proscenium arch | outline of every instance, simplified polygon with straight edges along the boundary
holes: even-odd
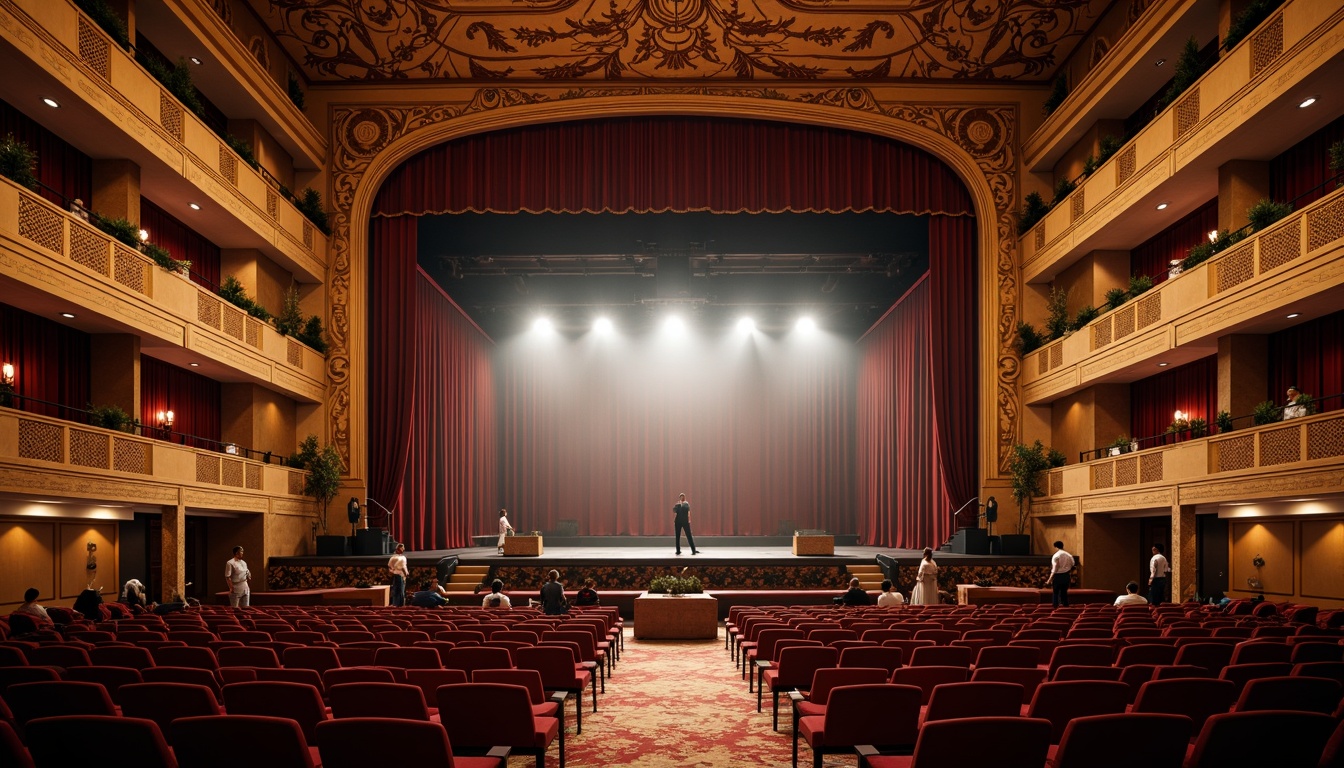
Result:
[[[421,151],[465,136],[538,124],[633,116],[690,115],[804,124],[869,133],[926,150],[954,171],[970,193],[977,221],[980,327],[977,349],[980,370],[979,395],[982,416],[978,440],[981,497],[990,488],[1002,489],[1001,470],[1005,450],[1018,433],[1017,358],[1008,347],[1008,333],[1017,315],[1019,269],[1012,249],[1010,210],[1016,199],[1016,157],[1010,154],[997,189],[978,160],[951,137],[921,125],[883,113],[868,93],[848,88],[847,93],[862,93],[868,101],[847,107],[779,99],[702,94],[642,94],[536,101],[463,112],[444,120],[431,121],[393,137],[371,154],[361,167],[344,170],[334,161],[330,197],[335,206],[330,303],[333,350],[327,366],[331,382],[328,417],[331,437],[347,460],[349,486],[367,487],[367,286],[369,222],[376,196],[392,171]],[[331,106],[333,159],[348,153],[341,134],[349,115],[425,111],[428,105],[335,104]],[[1016,131],[1016,105],[994,104],[929,104],[902,102],[894,106],[944,110],[1005,110],[1013,116],[1000,130]],[[1016,144],[1014,135],[1002,135],[999,140],[1011,153]]]

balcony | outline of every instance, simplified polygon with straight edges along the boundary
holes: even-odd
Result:
[[[1344,452],[1344,412],[1335,411],[1197,439],[1050,470],[1042,483],[1047,493],[1032,502],[1033,513],[1058,514],[1070,511],[1117,511],[1189,504],[1213,503],[1338,492],[1339,468]]]
[[[0,407],[0,489],[6,492],[62,496],[152,505],[177,505],[180,497],[188,506],[254,512],[279,511],[302,513],[309,504],[303,494],[304,471],[285,467],[9,409]]]
[[[143,255],[6,179],[0,179],[0,286],[6,286],[7,302],[22,306],[32,299],[48,305],[52,296],[100,316],[89,322],[108,332],[132,332],[142,336],[142,349],[172,362],[181,362],[183,350],[213,361],[218,370],[206,371],[221,381],[250,381],[267,386],[299,401],[313,403],[322,401],[325,378],[325,357],[295,340],[287,337],[182,276],[164,271]]]
[[[1330,92],[1344,75],[1344,17],[1333,4],[1295,0],[1283,6],[1114,155],[1018,240],[1024,282],[1046,282],[1090,250],[1128,250],[1162,228],[1172,218],[1217,194],[1217,169],[1228,161],[1244,157],[1262,157],[1289,146],[1335,115],[1300,113],[1296,106],[1301,96]],[[1155,210],[1158,202],[1169,203],[1164,211]]]
[[[92,157],[125,156],[140,165],[144,192],[222,248],[256,248],[306,283],[325,280],[327,239],[285,198],[149,74],[97,26],[65,0],[16,0],[0,27],[0,48],[12,65],[8,82],[0,86],[0,94],[20,104],[37,104],[37,91],[57,97],[63,108],[44,114],[44,122],[74,142],[97,142],[80,148]],[[211,215],[193,214],[186,209],[188,199],[220,209]]]
[[[1253,327],[1263,317],[1277,317],[1284,307],[1338,307],[1344,279],[1344,189],[1338,189],[1318,201],[1238,243],[1200,265],[1162,283],[1142,295],[1101,316],[1079,331],[1050,343],[1023,357],[1021,380],[1023,401],[1033,406],[1047,403],[1062,395],[1101,382],[1138,380],[1152,371],[1138,366],[1158,358],[1175,365],[1211,354],[1220,335]]]

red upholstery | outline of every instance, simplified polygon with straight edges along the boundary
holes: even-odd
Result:
[[[1141,765],[1145,768],[1181,768],[1193,730],[1190,719],[1181,715],[1159,714],[1118,714],[1079,717],[1070,721],[1051,760],[1052,768],[1117,768]]]
[[[467,683],[440,687],[438,694],[439,712],[452,744],[459,750],[486,750],[495,745],[509,746],[516,752],[535,755],[537,768],[544,768],[546,751],[558,736],[560,725],[558,718],[533,716],[528,690],[522,686],[493,683]],[[560,761],[564,765],[564,756],[561,752]]]
[[[1041,768],[1046,759],[1051,729],[1050,721],[1017,717],[976,717],[928,723],[922,727],[912,756],[877,756],[861,758],[860,765],[869,768],[948,768],[952,766],[973,766],[986,764],[986,745],[992,745],[994,768]]]
[[[28,723],[25,733],[31,755],[37,768],[69,766],[73,745],[116,745],[116,748],[100,750],[97,761],[100,768],[177,768],[178,764],[158,727],[153,721],[131,717],[100,715],[74,715],[39,718]]]
[[[389,717],[404,719],[431,721],[431,715],[422,689],[415,685],[380,682],[363,682],[335,685],[328,692],[331,704],[332,716],[336,718],[361,717]]]
[[[1339,707],[1341,700],[1341,686],[1338,681],[1322,678],[1285,676],[1254,679],[1247,682],[1234,706],[1234,711],[1286,710],[1331,714]]]
[[[1055,744],[1061,738],[1068,721],[1075,717],[1121,713],[1125,711],[1129,701],[1129,687],[1124,683],[1112,681],[1063,681],[1042,683],[1037,688],[1033,697],[1024,714],[1029,717],[1040,717],[1051,721],[1053,728],[1051,740]]]
[[[1224,766],[1273,766],[1277,768],[1316,768],[1326,745],[1335,728],[1335,722],[1330,716],[1309,712],[1268,710],[1262,711],[1223,713],[1210,717],[1203,727],[1185,764],[1186,768],[1212,768]]]
[[[169,726],[175,718],[222,714],[213,689],[204,686],[169,682],[135,684],[123,686],[121,693],[123,715],[153,720],[164,733],[168,733]]]
[[[924,723],[963,718],[998,717],[1016,717],[1020,714],[1024,693],[1024,687],[1014,683],[973,681],[960,683],[948,683],[937,686],[934,690],[922,719]]]
[[[326,708],[317,689],[309,685],[286,682],[258,681],[229,684],[223,690],[226,709],[230,714],[241,714],[288,718],[297,721],[307,740],[314,741],[316,724],[327,719]]]
[[[920,690],[912,686],[887,684],[839,686],[831,690],[824,715],[801,717],[798,722],[798,731],[794,740],[793,764],[796,768],[798,738],[804,740],[812,748],[814,768],[821,768],[824,754],[853,752],[856,746],[863,744],[889,748],[913,747],[919,731]]]
[[[396,762],[412,766],[441,766],[445,768],[504,768],[504,759],[489,757],[463,757],[455,755],[443,725],[431,722],[404,721],[388,718],[348,718],[320,723],[317,728],[317,743],[324,768],[367,768],[384,764],[388,761],[389,744],[395,745]]]
[[[1131,709],[1135,713],[1186,715],[1192,722],[1191,739],[1198,734],[1209,717],[1229,711],[1237,695],[1237,688],[1231,681],[1196,678],[1187,679],[1153,680],[1142,685]]]
[[[288,768],[311,768],[315,765],[314,754],[297,723],[289,718],[231,714],[223,715],[184,717],[174,720],[168,731],[176,755],[182,764],[194,768],[235,768],[239,766],[274,766]]]

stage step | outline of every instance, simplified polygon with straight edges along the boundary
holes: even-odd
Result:
[[[482,581],[488,573],[490,566],[486,565],[458,565],[449,579],[448,583],[443,586],[447,592],[472,592]]]
[[[865,565],[847,565],[846,567],[849,577],[859,579],[861,588],[868,590],[875,590],[880,589],[881,583],[886,577],[880,565],[873,564]]]

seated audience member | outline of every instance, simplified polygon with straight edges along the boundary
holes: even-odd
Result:
[[[1290,419],[1304,417],[1310,415],[1310,409],[1299,388],[1294,385],[1288,388],[1287,393],[1287,401],[1284,408],[1282,417],[1285,421]]]
[[[860,587],[860,582],[858,578],[852,578],[849,583],[849,589],[840,599],[841,604],[851,606],[856,606],[871,605],[871,600],[867,592]]]
[[[576,593],[574,604],[578,606],[593,606],[599,604],[600,599],[594,588],[595,582],[592,578],[585,580],[583,588]]]
[[[187,611],[191,609],[193,604],[191,600],[186,600],[179,594],[174,594],[171,600],[166,602],[155,605],[151,611],[157,615],[166,615],[172,613]],[[199,606],[199,602],[197,600],[194,605]]]
[[[511,608],[511,602],[509,597],[502,593],[503,583],[500,579],[494,579],[491,584],[491,593],[484,598],[482,602],[482,607],[505,608]]]
[[[1134,605],[1148,605],[1148,600],[1139,593],[1139,583],[1132,581],[1126,584],[1126,593],[1117,597],[1113,604],[1117,606]]]
[[[40,594],[38,588],[30,588],[25,591],[23,603],[12,612],[15,614],[22,614],[32,616],[49,622],[52,620],[44,607],[37,603]]]
[[[421,584],[421,589],[412,595],[411,604],[416,607],[431,608],[437,608],[448,604],[448,600],[439,592],[437,577]]]
[[[89,620],[95,622],[103,620],[103,600],[100,589],[90,588],[82,591],[76,599],[72,607],[76,611],[80,613]]]
[[[132,578],[125,582],[121,598],[121,602],[131,607],[134,612],[137,609],[151,609],[155,606],[151,601],[147,600],[145,594],[145,585],[137,579]]]
[[[891,580],[884,580],[881,585],[882,591],[877,600],[878,607],[888,607],[904,605],[906,601],[902,593],[896,591]]]

